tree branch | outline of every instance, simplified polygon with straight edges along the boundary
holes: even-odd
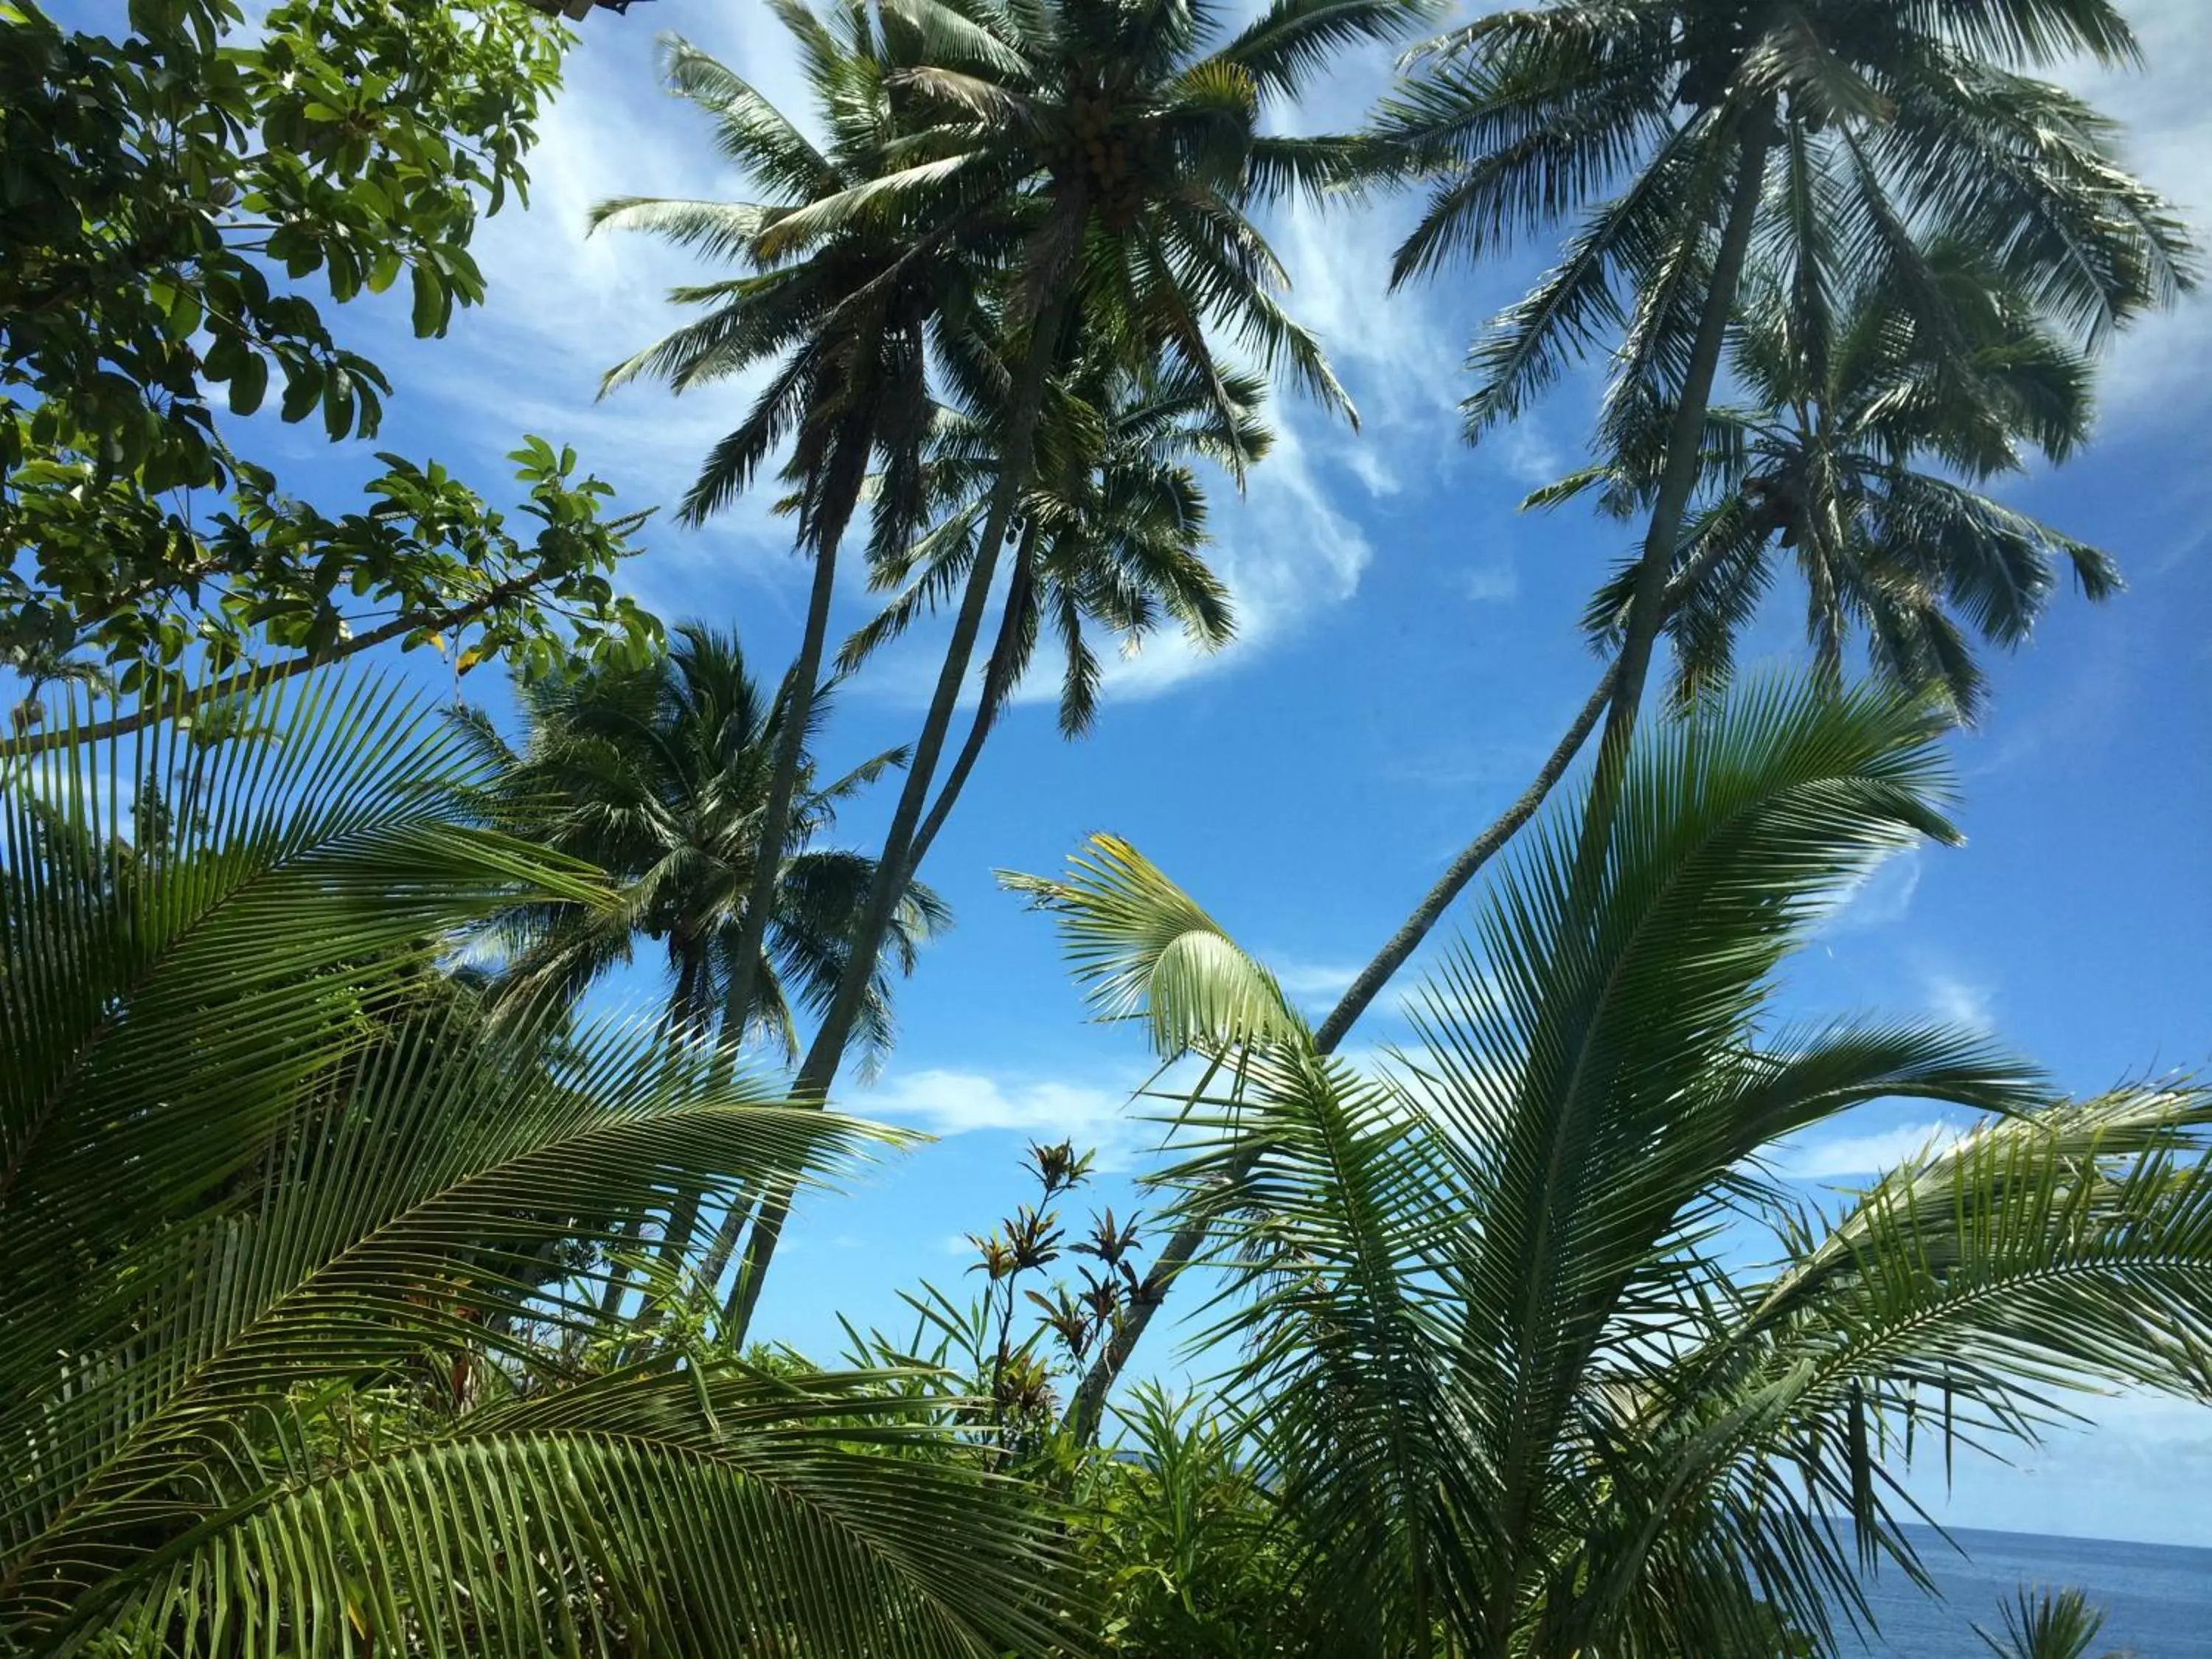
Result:
[[[133,732],[161,719],[183,715],[201,706],[258,686],[276,683],[345,659],[408,634],[426,630],[439,631],[465,626],[488,611],[548,580],[551,573],[540,568],[496,584],[477,598],[437,613],[406,613],[333,647],[303,653],[276,664],[244,669],[194,688],[179,688],[163,702],[143,702],[133,711],[87,726],[46,728],[0,742],[0,759],[27,757],[67,744],[98,742]]]

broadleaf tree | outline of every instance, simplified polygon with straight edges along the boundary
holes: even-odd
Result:
[[[243,421],[264,407],[336,442],[373,440],[393,387],[383,370],[332,330],[326,306],[394,289],[405,292],[416,334],[443,335],[457,307],[481,301],[484,279],[468,247],[478,219],[526,188],[524,162],[568,39],[559,27],[502,0],[462,7],[419,0],[283,0],[248,24],[234,0],[134,0],[121,38],[66,26],[31,0],[0,11],[0,663],[88,659],[136,692],[159,670],[171,696],[252,664],[306,667],[393,641],[447,649],[463,666],[491,653],[538,662],[648,644],[653,625],[609,580],[640,520],[605,514],[605,491],[564,449],[532,439],[516,456],[529,534],[439,465],[386,454],[359,509],[329,511],[297,498],[251,452]]]

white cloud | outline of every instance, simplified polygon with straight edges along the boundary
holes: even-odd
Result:
[[[2212,1475],[2212,1415],[2197,1401],[2130,1390],[2100,1396],[2060,1393],[2053,1396],[2083,1421],[2049,1431],[2039,1444],[1997,1442],[2004,1458],[1961,1457],[1952,1472],[1935,1447],[1913,1468],[1908,1484],[1944,1524],[2077,1537],[2212,1546],[2212,1516],[2203,1498]]]
[[[1472,603],[1481,604],[1506,604],[1516,599],[1521,591],[1518,571],[1509,560],[1489,560],[1480,563],[1462,574],[1457,583],[1462,592]]]
[[[872,1088],[855,1091],[845,1103],[857,1115],[913,1125],[943,1137],[994,1130],[1046,1140],[1070,1139],[1079,1149],[1097,1148],[1101,1169],[1124,1170],[1142,1149],[1158,1142],[1158,1127],[1146,1121],[1146,1103],[1132,1103],[1132,1089],[1042,1078],[1004,1078],[978,1072],[933,1067],[891,1073]]]
[[[654,32],[632,26],[589,29],[565,64],[566,84],[538,125],[538,142],[528,158],[530,204],[513,203],[481,228],[472,248],[488,283],[485,304],[457,313],[447,340],[387,350],[403,395],[431,398],[454,414],[449,426],[489,466],[529,432],[576,447],[582,465],[614,483],[622,507],[673,507],[711,444],[731,427],[755,384],[739,380],[677,398],[647,383],[598,399],[602,374],[686,318],[665,298],[672,286],[701,280],[704,269],[690,255],[640,234],[586,232],[591,209],[614,196],[641,195],[741,199],[742,182],[714,151],[708,118],[660,89]],[[772,492],[757,490],[702,532],[679,531],[665,510],[642,537],[650,556],[624,567],[623,581],[647,604],[675,616],[697,608],[697,580],[707,569],[741,571],[798,589],[804,574],[787,556],[789,530],[768,511]],[[765,9],[665,5],[666,21],[738,66],[787,107],[805,107],[794,65]],[[398,307],[386,307],[386,326],[400,323]]]
[[[1923,1004],[1937,1019],[1987,1035],[1996,1029],[1993,988],[1946,968],[1928,968],[1922,970],[1920,988]]]
[[[1924,848],[1916,845],[1881,858],[1831,898],[1818,925],[1819,931],[1831,934],[1868,931],[1899,922],[1908,914],[1922,878]]]
[[[1530,489],[1554,483],[1570,470],[1572,463],[1535,416],[1525,414],[1493,441],[1492,447],[1510,478]]]
[[[1872,1176],[1886,1172],[1921,1152],[1956,1141],[1962,1131],[1957,1127],[1937,1119],[1904,1124],[1884,1131],[1784,1140],[1774,1148],[1771,1161],[1778,1174],[1792,1180],[1817,1181],[1850,1176]]]
[[[1262,953],[1261,959],[1274,975],[1284,993],[1294,1002],[1307,1007],[1331,1006],[1357,976],[1363,963],[1311,961]]]

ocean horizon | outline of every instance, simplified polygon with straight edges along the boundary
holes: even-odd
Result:
[[[2089,1659],[2116,1653],[2138,1659],[2212,1659],[2212,1549],[1955,1528],[1945,1533],[1920,1526],[1909,1529],[1941,1595],[1927,1595],[1894,1569],[1881,1573],[1868,1589],[1880,1629],[1862,1644],[1845,1632],[1838,1644],[1842,1654],[1885,1659],[1991,1659],[1973,1626],[2001,1632],[2002,1607],[2022,1585],[2080,1589],[2108,1616]]]

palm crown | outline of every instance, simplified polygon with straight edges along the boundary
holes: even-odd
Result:
[[[864,9],[841,8],[827,24],[794,0],[777,0],[773,9],[793,37],[806,69],[825,143],[818,146],[738,74],[680,38],[667,43],[665,68],[671,88],[713,118],[717,147],[766,198],[755,203],[622,197],[596,208],[592,225],[641,231],[744,268],[741,275],[676,289],[672,298],[704,313],[609,371],[608,388],[642,377],[664,378],[679,394],[769,365],[767,380],[740,423],[715,445],[684,501],[685,517],[697,522],[727,503],[787,441],[784,475],[796,483],[800,545],[832,556],[875,468],[874,514],[883,546],[896,546],[921,510],[918,465],[932,411],[927,386],[927,335],[970,272],[941,245],[919,250],[906,225],[876,215],[853,216],[800,247],[775,232],[797,215],[868,186],[887,166],[887,149],[901,124],[895,62]]]
[[[2026,639],[2057,586],[2062,562],[2089,599],[2107,598],[2120,584],[2110,556],[1990,497],[1977,486],[2023,471],[2030,454],[2061,463],[2085,440],[2093,417],[2088,362],[1970,251],[1953,243],[1928,250],[1923,264],[1944,288],[1942,333],[1883,281],[1856,282],[1834,297],[1833,309],[1807,316],[1788,303],[1780,272],[1758,265],[1747,276],[1733,360],[1740,398],[1708,416],[1704,496],[1684,533],[1666,626],[1676,648],[1678,702],[1726,684],[1735,636],[1771,586],[1779,555],[1800,571],[1816,672],[1836,681],[1850,634],[1863,628],[1875,667],[1907,690],[1938,687],[1966,719],[1980,712],[1984,680],[1966,634],[2008,647]],[[1548,506],[1596,489],[1604,510],[1621,518],[1649,505],[1662,460],[1648,442],[1536,493],[1529,503]],[[1624,570],[1594,597],[1586,621],[1601,640],[1617,635],[1634,578]]]
[[[2190,1087],[2133,1089],[2069,1103],[1978,1034],[1917,1021],[1857,1020],[1782,1029],[1765,1007],[1778,964],[1870,860],[1928,835],[1950,840],[1937,714],[1894,694],[1753,691],[1638,742],[1595,889],[1579,880],[1571,810],[1534,833],[1416,1010],[1417,1041],[1375,1072],[1324,1056],[1269,973],[1130,848],[1100,839],[1065,878],[1017,884],[1059,914],[1072,962],[1103,1014],[1143,1018],[1163,1057],[1194,1054],[1206,1066],[1182,1115],[1178,1206],[1224,1227],[1212,1338],[1234,1345],[1230,1384],[1306,1561],[1309,1652],[1388,1655],[1771,1652],[1779,1618],[1814,1633],[1858,1603],[1853,1548],[1911,1561],[1895,1466],[1911,1447],[2033,1432],[2060,1391],[2115,1379],[2201,1395],[2197,1353],[2212,1324],[2212,1096]],[[1948,1101],[1993,1114],[1957,1144],[1910,1159],[1829,1218],[1808,1211],[1771,1170],[1778,1143],[1863,1102],[1897,1097]],[[1747,1268],[1720,1229],[1763,1228],[1776,1263]]]
[[[769,698],[750,675],[734,637],[691,624],[678,629],[668,656],[644,670],[605,670],[568,683],[535,683],[522,692],[526,732],[515,755],[479,715],[467,722],[473,738],[504,761],[496,817],[566,854],[586,859],[624,884],[616,908],[532,905],[507,911],[487,937],[501,956],[507,994],[532,1001],[552,993],[571,997],[629,957],[639,936],[662,947],[668,964],[670,1024],[680,1030],[713,1031],[719,1012],[726,1042],[763,1035],[787,1054],[796,1048],[795,1011],[825,1006],[845,965],[848,932],[875,870],[865,855],[810,845],[834,825],[836,806],[899,760],[890,753],[834,781],[816,783],[811,762],[802,766],[789,838],[775,873],[765,955],[748,1007],[725,1006],[735,978],[742,910],[754,877],[761,811],[790,698]],[[916,885],[896,916],[891,946],[864,1010],[862,1031],[872,1054],[884,1053],[891,1039],[890,969],[910,972],[918,946],[949,920],[934,894]],[[817,694],[809,703],[812,720],[827,718],[828,699]]]
[[[1802,315],[1819,319],[1848,271],[1882,282],[1936,341],[1950,334],[1945,291],[1921,251],[1953,237],[1985,251],[1999,277],[2042,313],[2097,339],[2134,311],[2166,302],[2193,279],[2190,239],[2173,210],[2118,165],[2112,125],[2081,100],[2024,72],[2073,52],[2127,60],[2136,43],[2110,0],[1986,0],[1986,3],[1865,5],[1855,0],[1559,0],[1484,16],[1432,43],[1424,68],[1379,115],[1382,149],[1437,181],[1422,220],[1398,252],[1400,281],[1579,214],[1560,262],[1496,321],[1469,356],[1479,382],[1464,405],[1470,439],[1514,416],[1602,337],[1619,335],[1600,420],[1601,453],[1655,448],[1662,457],[1625,615],[1585,850],[1597,856],[1665,610],[1667,582],[1699,473],[1705,424],[1747,257],[1761,243]]]
[[[1217,648],[1233,634],[1232,598],[1206,562],[1207,503],[1194,461],[1210,460],[1234,477],[1267,453],[1273,438],[1261,417],[1266,387],[1257,377],[1232,373],[1211,384],[1190,368],[1133,374],[1107,353],[1086,353],[1056,379],[1040,416],[1038,454],[1014,530],[1015,562],[998,636],[986,666],[986,705],[1001,703],[1023,678],[1042,628],[1049,624],[1063,652],[1060,728],[1071,737],[1088,729],[1095,717],[1102,664],[1085,636],[1088,623],[1103,624],[1129,654],[1170,621],[1200,649]],[[932,451],[931,484],[943,516],[900,557],[877,563],[874,585],[900,589],[884,610],[847,643],[840,664],[851,669],[960,586],[970,572],[1002,450],[988,407],[947,410],[941,416]]]
[[[2172,209],[2117,165],[2112,125],[2081,100],[2023,71],[2082,52],[2110,63],[2133,58],[2135,39],[2110,0],[1991,0],[1990,4],[1867,6],[1839,0],[1777,7],[1749,0],[1558,0],[1553,4],[1491,14],[1431,43],[1411,82],[1383,108],[1380,132],[1437,176],[1424,216],[1396,258],[1401,281],[1498,247],[1570,214],[1583,214],[1560,263],[1498,321],[1473,354],[1480,383],[1466,405],[1471,434],[1516,414],[1583,349],[1616,329],[1621,339],[1606,418],[1609,434],[1653,419],[1679,397],[1698,307],[1713,289],[1715,240],[1744,167],[1759,186],[1754,222],[1800,314],[1818,322],[1848,273],[1881,274],[1898,303],[1923,308],[1932,327],[1949,295],[1921,253],[1931,232],[1986,250],[2001,278],[2039,308],[2097,336],[2135,311],[2166,301],[2191,279],[2190,239]]]

